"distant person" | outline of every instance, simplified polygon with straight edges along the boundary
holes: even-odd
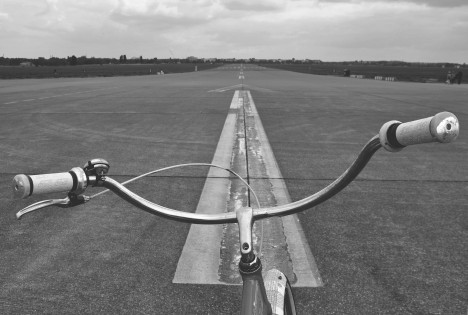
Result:
[[[463,74],[461,70],[457,72],[453,79],[453,81],[452,83],[458,82],[456,83],[460,85],[462,80]]]
[[[453,83],[452,82],[453,76],[451,71],[448,71],[446,83],[449,84]]]

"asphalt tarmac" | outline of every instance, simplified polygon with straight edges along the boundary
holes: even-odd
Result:
[[[274,153],[293,200],[308,196],[336,178],[353,160],[363,145],[389,120],[407,121],[431,116],[440,111],[453,111],[461,122],[461,136],[452,144],[429,144],[409,147],[398,153],[378,152],[357,180],[332,200],[299,215],[324,284],[321,288],[297,288],[295,292],[299,314],[465,314],[468,300],[466,267],[468,191],[467,142],[464,136],[464,122],[468,120],[468,86],[390,82],[319,76],[245,67],[243,83],[239,78],[239,68],[157,76],[27,80],[0,80],[0,313],[94,314],[99,313],[167,314],[172,313],[238,313],[241,288],[234,286],[172,284],[175,269],[189,229],[188,225],[159,218],[138,210],[109,193],[74,209],[49,208],[29,215],[17,222],[13,214],[34,201],[63,195],[39,197],[19,201],[11,199],[10,179],[17,173],[35,174],[67,171],[93,158],[105,158],[111,163],[110,176],[121,181],[150,170],[180,163],[211,161],[235,90],[241,82],[251,92]],[[208,170],[191,168],[171,172],[139,181],[128,188],[160,204],[186,211],[194,211]]]

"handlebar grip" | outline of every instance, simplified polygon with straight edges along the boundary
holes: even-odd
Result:
[[[405,123],[402,123],[398,121],[390,121],[383,125],[379,134],[381,144],[386,149],[393,152],[398,151],[409,145],[433,142],[437,142],[446,143],[451,142],[456,139],[459,133],[459,123],[457,117],[453,114],[449,112],[441,112],[432,117],[426,118]]]
[[[44,194],[58,192],[73,191],[83,191],[87,185],[87,178],[83,169],[77,167],[68,172],[36,175],[23,175],[25,174],[16,175],[13,180],[13,195],[15,199],[19,199],[26,198],[34,194]]]

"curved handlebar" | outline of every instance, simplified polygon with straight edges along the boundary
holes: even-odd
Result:
[[[378,136],[375,136],[367,143],[353,164],[336,180],[328,186],[315,194],[301,200],[285,205],[273,207],[257,209],[253,209],[253,219],[260,219],[275,216],[283,216],[302,211],[319,204],[330,198],[349,184],[362,170],[375,152],[381,147]],[[121,184],[109,177],[103,175],[97,179],[92,176],[88,176],[85,186],[90,185],[104,187],[112,191],[125,200],[139,208],[150,213],[175,220],[191,223],[202,224],[220,224],[237,222],[236,213],[231,212],[216,214],[204,214],[184,212],[164,207],[149,201],[131,191]],[[57,178],[62,178],[55,174],[40,175],[48,179]],[[35,206],[34,210],[20,211],[17,216],[19,218],[23,215],[39,208]],[[14,185],[17,185],[19,179],[24,179],[23,175],[16,175]],[[58,191],[64,191],[63,187],[59,189],[56,185],[47,185],[47,187],[56,187]],[[51,203],[45,203],[44,206],[51,205]],[[69,174],[67,173],[58,173],[61,174]],[[37,181],[34,183],[41,183]],[[22,196],[23,194],[17,193]]]
[[[284,205],[273,207],[253,209],[253,219],[256,220],[274,216],[283,216],[299,212],[317,205],[327,200],[336,194],[348,185],[361,171],[366,165],[375,152],[381,147],[378,136],[375,136],[366,144],[357,158],[351,166],[337,179],[332,183],[318,192],[310,196],[298,201]],[[230,212],[217,214],[208,214],[188,213],[164,207],[153,203],[137,195],[129,190],[121,184],[108,177],[103,177],[100,185],[112,191],[125,200],[137,207],[149,213],[184,222],[200,224],[220,224],[237,222],[236,215],[234,212]]]
[[[431,117],[403,124],[396,121],[391,121],[383,125],[379,134],[375,136],[367,143],[351,166],[337,179],[332,183],[318,192],[306,198],[284,205],[257,209],[253,209],[253,220],[276,216],[284,216],[311,208],[329,199],[340,191],[356,178],[376,151],[383,146],[390,151],[398,151],[407,145],[434,141],[445,142],[453,141],[458,135],[459,127],[457,117],[450,113],[444,112]],[[14,195],[18,198],[25,198],[34,193],[43,193],[67,191],[78,194],[84,191],[87,186],[93,186],[104,187],[112,191],[125,200],[143,210],[153,214],[184,222],[200,224],[220,224],[237,222],[236,213],[232,212],[213,214],[188,213],[164,207],[149,201],[132,192],[123,185],[105,175],[101,168],[104,164],[107,171],[109,165],[105,160],[96,159],[89,162],[85,168],[73,168],[69,173],[63,173],[39,175],[16,175],[13,181],[13,187]],[[24,212],[20,211],[18,218],[23,214],[34,210],[29,210]]]

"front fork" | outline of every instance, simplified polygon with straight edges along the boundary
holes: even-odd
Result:
[[[255,254],[253,250],[252,241],[253,211],[252,208],[243,208],[236,211],[239,228],[241,259],[239,263],[239,271],[242,277],[243,283],[242,301],[241,314],[272,314],[272,309],[267,297],[265,286],[262,274],[262,265],[260,260]]]

